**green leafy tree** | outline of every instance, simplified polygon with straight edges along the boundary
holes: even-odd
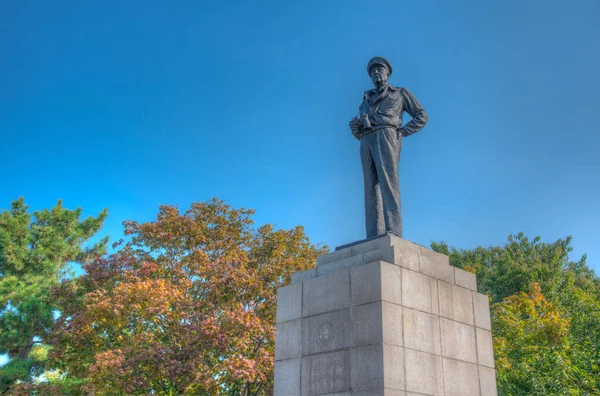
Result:
[[[431,244],[434,250],[449,255],[451,264],[477,274],[478,290],[491,296],[492,325],[499,392],[504,395],[600,395],[600,280],[587,265],[585,255],[577,262],[569,261],[568,254],[572,251],[571,237],[544,244],[538,236],[531,241],[521,233],[509,236],[507,245],[457,250],[442,242]]]
[[[7,354],[10,360],[4,367],[0,368],[0,391],[5,392],[16,380],[27,381],[40,372],[47,357],[48,348],[44,344],[54,324],[54,311],[61,308],[50,298],[51,290],[58,285],[70,262],[84,262],[91,257],[104,253],[107,238],[85,249],[84,244],[100,229],[107,214],[105,209],[97,216],[81,220],[81,209],[71,210],[65,209],[60,201],[50,210],[34,211],[32,215],[21,198],[12,202],[10,210],[0,211],[0,353]]]
[[[539,284],[535,284],[529,293],[520,292],[504,299],[501,303],[495,304],[492,313],[494,321],[494,345],[498,375],[498,381],[502,386],[502,393],[510,395],[536,395],[561,394],[565,384],[570,383],[569,373],[573,368],[569,353],[568,335],[570,330],[570,320],[553,304],[547,300],[540,290]]]

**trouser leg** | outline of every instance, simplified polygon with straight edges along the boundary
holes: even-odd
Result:
[[[373,154],[374,133],[361,139],[360,152],[364,178],[365,219],[367,238],[385,233],[385,223],[383,215],[383,207],[377,171],[374,161]]]
[[[387,129],[376,132],[377,144],[373,149],[373,157],[376,170],[383,207],[383,216],[385,224],[385,231],[393,233],[402,237],[401,201],[400,198],[398,168],[400,156],[401,144],[401,138],[398,137],[396,131],[392,129]]]

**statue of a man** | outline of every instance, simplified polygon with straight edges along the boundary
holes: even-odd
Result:
[[[405,88],[399,88],[388,84],[388,79],[392,72],[392,65],[383,57],[375,57],[368,62],[367,70],[375,88],[364,93],[363,101],[359,109],[359,117],[354,117],[349,123],[353,134],[360,142],[360,153],[364,176],[366,232],[368,238],[388,232],[402,237],[402,224],[398,169],[402,142],[402,138],[417,132],[423,128],[428,119],[427,114],[415,97]],[[402,126],[402,117],[404,110],[412,117],[411,121]]]

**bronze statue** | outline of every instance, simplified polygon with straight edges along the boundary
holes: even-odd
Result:
[[[359,108],[359,117],[354,117],[350,122],[350,128],[353,134],[360,142],[360,153],[364,177],[365,199],[365,213],[367,238],[387,233],[392,233],[402,237],[402,224],[398,169],[402,142],[402,138],[417,132],[423,128],[428,119],[427,114],[416,98],[405,88],[394,87],[388,84],[388,79],[392,72],[392,65],[383,57],[375,57],[369,61],[367,69],[375,88],[364,93],[363,101]],[[402,117],[404,110],[413,118],[402,127]]]

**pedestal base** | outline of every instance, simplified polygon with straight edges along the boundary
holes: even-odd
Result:
[[[497,395],[488,297],[477,292],[475,275],[449,265],[448,257],[392,235],[387,235],[340,247],[333,253],[319,257],[315,268],[294,274],[291,285],[278,290],[275,362],[275,396],[360,395],[382,395],[407,396],[430,395],[461,396],[492,396]]]

